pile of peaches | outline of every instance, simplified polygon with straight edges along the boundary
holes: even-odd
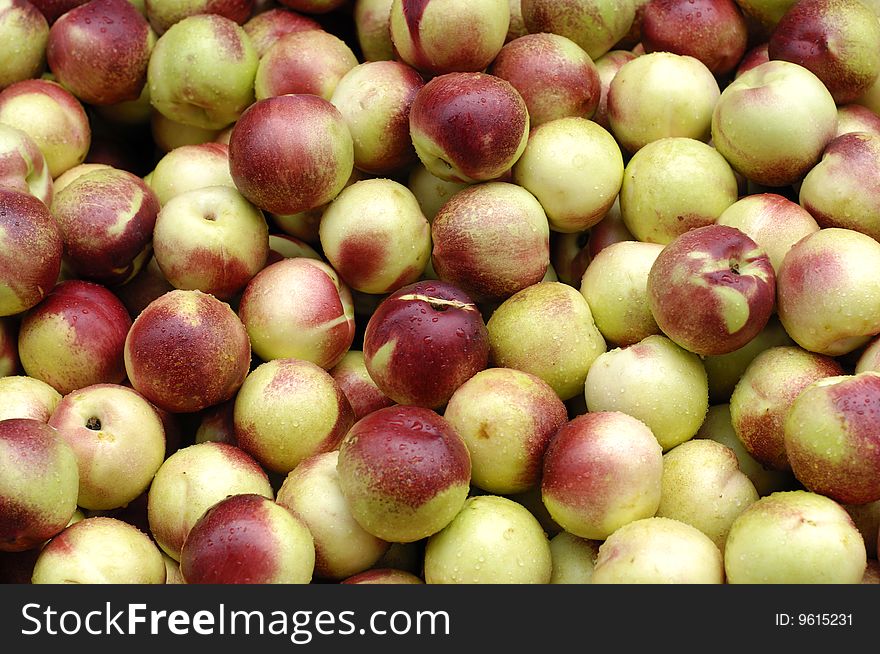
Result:
[[[17,583],[880,583],[880,2],[874,0],[194,0],[0,0],[0,581]]]

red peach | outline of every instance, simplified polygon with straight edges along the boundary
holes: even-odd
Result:
[[[273,8],[255,15],[243,24],[243,28],[250,38],[258,54],[261,58],[276,41],[287,34],[301,31],[322,29],[318,22],[310,18],[283,8]]]
[[[194,438],[195,443],[218,442],[237,446],[234,424],[234,399],[206,408],[202,413]]]
[[[521,8],[524,24],[529,33],[549,32],[565,36],[573,40],[587,52],[593,60],[603,55],[627,35],[635,19],[637,3],[633,0],[580,0],[573,2],[560,2],[556,0],[521,0]]]
[[[197,14],[216,14],[229,19],[239,24],[244,24],[250,16],[254,7],[254,0],[188,0],[184,2],[169,2],[165,0],[142,0],[146,16],[153,28],[160,35],[167,31],[170,27],[189,16]]]
[[[636,58],[632,52],[625,50],[612,50],[598,58],[595,63],[600,82],[600,99],[593,116],[592,120],[607,130],[610,130],[610,122],[608,116],[608,93],[612,80],[623,65]]]
[[[363,352],[358,350],[349,350],[339,362],[329,372],[349,401],[354,413],[355,420],[359,420],[373,411],[393,405],[394,401],[389,398],[380,390],[367,371]]]
[[[55,187],[44,158],[37,144],[26,132],[11,126],[0,123],[0,187],[19,192],[31,194],[48,206],[51,204]]]
[[[874,135],[880,137],[880,117],[875,112],[868,108],[859,104],[848,104],[838,107],[838,124],[835,137],[854,132],[866,132]]]

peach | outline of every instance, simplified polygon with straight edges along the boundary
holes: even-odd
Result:
[[[825,228],[803,238],[791,248],[782,263],[777,278],[778,315],[787,332],[803,348],[817,353],[836,356],[848,353],[867,343],[871,336],[880,333],[880,243],[866,235],[852,230],[837,228]]]
[[[431,239],[430,228],[413,194],[404,185],[389,179],[371,179],[359,181],[343,190],[324,211],[319,228],[321,244],[325,257],[351,289],[367,293],[383,294],[392,292],[419,279],[430,257]]]
[[[432,174],[419,160],[411,168],[407,180],[407,186],[416,198],[423,213],[428,221],[432,222],[440,208],[457,192],[468,187],[468,183],[442,179]]]
[[[132,279],[122,286],[115,287],[113,291],[126,307],[132,319],[136,318],[146,306],[174,288],[163,275],[154,257],[150,257],[149,261]]]
[[[257,100],[287,94],[312,94],[329,101],[337,85],[344,75],[358,65],[358,60],[349,46],[338,37],[323,30],[307,30],[287,34],[278,39],[260,59],[255,78],[255,92]]]
[[[622,218],[626,227],[637,240],[667,244],[689,230],[710,225],[730,206],[738,200],[738,186],[734,171],[722,155],[710,146],[698,140],[682,137],[669,137],[654,141],[641,148],[628,162],[623,177],[619,199]],[[681,188],[689,188],[689,193],[681,193]]]
[[[748,50],[740,61],[735,73],[735,78],[739,77],[750,70],[770,60],[769,55],[769,43],[765,42],[755,46]]]
[[[791,470],[784,440],[784,428],[787,416],[795,400],[802,391],[817,380],[842,375],[843,370],[839,363],[829,357],[807,351],[795,346],[777,346],[769,349],[758,355],[746,369],[730,398],[730,409],[732,424],[737,435],[751,456],[767,467],[780,470]]]
[[[594,61],[600,81],[600,99],[592,118],[592,120],[607,130],[610,130],[610,122],[608,116],[608,94],[612,80],[623,65],[637,57],[631,51],[615,49],[608,52]]]
[[[352,135],[354,144],[354,165],[361,170],[374,174],[389,174],[401,170],[417,160],[409,130],[409,112],[415,96],[424,85],[424,80],[414,69],[400,62],[392,61],[377,61],[364,63],[354,67],[342,76],[329,99],[342,115]]]
[[[603,540],[627,523],[654,515],[660,502],[661,482],[663,467],[662,449],[653,433],[642,421],[620,412],[593,411],[575,418],[560,428],[550,441],[544,459],[541,484],[543,501],[553,519],[566,531],[582,538]]]
[[[528,109],[530,126],[534,127],[554,119],[572,116],[592,118],[600,99],[601,85],[597,68],[590,56],[579,46],[568,38],[555,34],[541,33],[527,35],[506,44],[495,58],[487,72],[511,83],[523,98]],[[546,75],[548,70],[554,71],[551,76]]]
[[[540,125],[530,132],[527,144],[513,171],[515,182],[533,194],[541,203],[546,213],[551,230],[566,233],[583,231],[598,223],[611,208],[620,190],[623,179],[624,164],[620,149],[609,132],[592,121],[578,117],[556,119]]]
[[[867,557],[863,539],[843,507],[830,498],[803,490],[774,493],[755,502],[734,521],[727,538],[724,563],[728,584],[820,584],[855,584],[861,581],[865,571]]]
[[[84,161],[91,143],[91,126],[82,104],[68,91],[57,83],[41,79],[29,79],[10,85],[0,93],[0,122],[22,130],[32,138],[41,151],[53,179],[74,166]]]
[[[44,382],[24,375],[0,376],[0,420],[13,419],[31,419],[43,422],[48,421],[62,399],[62,395],[52,387]]]
[[[135,527],[117,519],[106,517],[90,517],[67,528],[57,536],[42,550],[35,564],[32,579],[33,584],[131,584],[135,585],[154,584],[165,584],[166,570],[160,551],[147,535]]]
[[[0,419],[0,470],[0,552],[15,552],[35,548],[64,529],[75,511],[78,482],[77,462],[72,450],[58,435],[55,429],[40,421],[29,419]]]
[[[17,350],[18,323],[15,319],[8,318],[0,318],[0,381],[5,377],[14,375],[20,370],[20,362]]]
[[[38,304],[53,287],[61,269],[63,243],[58,225],[44,203],[32,195],[0,187],[0,285],[0,317],[18,314]]]
[[[276,359],[262,364],[249,374],[236,396],[233,415],[236,439],[239,447],[251,455],[266,469],[276,473],[287,474],[307,457],[336,449],[342,439],[354,423],[354,415],[348,400],[328,372],[311,362],[295,359]]]
[[[353,516],[366,531],[383,540],[394,542],[413,542],[430,536],[449,524],[462,508],[467,497],[471,468],[469,452],[461,438],[445,419],[428,409],[412,406],[382,408],[355,423],[340,445],[337,470],[341,489]]]
[[[492,366],[513,368],[533,374],[549,384],[562,400],[567,400],[581,392],[588,372],[594,362],[606,349],[606,343],[596,326],[588,303],[576,289],[558,282],[539,282],[513,295],[497,308],[487,323]]]
[[[809,490],[824,495],[844,504],[863,504],[880,500],[880,482],[876,473],[880,448],[878,429],[880,398],[880,373],[868,371],[854,375],[844,375],[820,379],[807,386],[793,401],[784,422],[784,447],[794,475]]]
[[[477,301],[500,301],[525,288],[541,281],[549,266],[549,224],[543,208],[533,195],[518,185],[502,182],[490,182],[471,186],[453,195],[438,212],[431,226],[431,239],[433,243],[432,261],[434,270],[440,279],[458,286]]]
[[[488,365],[489,341],[485,324],[476,306],[468,295],[453,285],[445,282],[427,280],[408,285],[394,292],[381,302],[366,324],[363,343],[366,368],[380,390],[395,402],[437,409],[445,405],[458,387]]]
[[[592,230],[587,229],[579,232],[563,233],[554,231],[550,232],[550,265],[557,276],[557,280],[577,288],[581,285],[581,280],[587,268],[591,262],[591,257],[588,247],[589,242],[592,237]]]
[[[65,260],[77,276],[107,285],[118,285],[130,280],[148,260],[160,205],[156,195],[140,178],[126,171],[112,168],[90,171],[78,177],[57,193],[51,206],[52,212],[61,229],[65,252]]]
[[[322,29],[320,23],[313,19],[290,10],[282,8],[272,8],[256,14],[241,26],[250,38],[260,59],[273,44],[287,34],[302,31]]]
[[[187,17],[198,14],[216,14],[235,22],[240,25],[245,23],[252,13],[254,6],[254,0],[142,0],[146,17],[152,26],[159,35],[163,34],[175,24]]]
[[[161,152],[168,153],[177,148],[188,145],[198,145],[214,141],[221,132],[215,129],[209,129],[185,124],[171,119],[152,108],[150,118],[151,134],[154,142]]]
[[[274,503],[271,499],[255,494],[238,494],[229,497],[210,507],[192,527],[182,547],[180,559],[180,571],[187,584],[307,584],[311,581],[315,566],[315,545],[311,534],[305,523],[285,508]]]
[[[856,363],[854,372],[857,373],[868,371],[872,371],[880,372],[880,337],[874,337],[862,351]]]
[[[667,137],[685,137],[702,141],[708,141],[713,110],[720,96],[719,86],[713,74],[704,63],[694,57],[666,52],[652,52],[624,64],[611,81],[608,92],[607,109],[611,131],[624,149],[634,153],[647,144]]]
[[[0,51],[4,64],[0,76],[0,90],[16,82],[38,77],[45,68],[45,52],[49,34],[49,26],[46,19],[35,5],[25,0],[3,0],[0,4],[0,43],[4,44]],[[16,48],[10,47],[15,42]]]
[[[414,574],[406,571],[387,568],[375,568],[352,576],[340,582],[343,584],[380,584],[389,585],[412,584],[425,584],[423,580]]]
[[[80,388],[97,383],[122,383],[126,373],[123,358],[123,348],[132,322],[126,309],[113,293],[101,285],[79,280],[68,280],[58,284],[41,303],[29,311],[23,318],[19,335],[19,354],[26,374],[49,384],[63,395]]]
[[[769,32],[775,26],[790,7],[796,4],[797,0],[735,0],[746,16],[754,21],[760,26]]]
[[[524,507],[504,497],[487,495],[468,499],[461,510],[445,528],[428,539],[425,551],[424,575],[427,584],[548,584],[552,573],[552,559],[549,541],[539,523]]]
[[[202,443],[186,447],[169,456],[157,471],[148,493],[148,519],[151,534],[163,551],[176,560],[180,561],[180,552],[189,531],[207,509],[230,495],[245,494],[258,494],[271,500],[274,494],[266,473],[253,458],[235,446],[223,443]]]
[[[740,76],[725,88],[712,113],[711,135],[715,147],[737,171],[751,181],[773,187],[789,185],[801,179],[819,159],[825,147],[835,134],[837,123],[837,108],[834,99],[819,78],[807,69],[794,63],[776,60],[759,65]],[[759,122],[762,126],[760,133],[753,128]]]
[[[0,187],[32,195],[50,207],[55,186],[43,156],[35,141],[25,132],[14,127],[0,123]]]
[[[338,363],[352,344],[355,331],[354,312],[350,290],[331,267],[320,261],[304,258],[281,260],[266,267],[250,281],[243,292],[239,306],[239,315],[246,328],[255,354],[265,361],[292,357],[310,361],[328,370]]]
[[[315,96],[294,94],[261,100],[250,106],[236,123],[229,142],[230,171],[236,186],[245,197],[263,210],[278,214],[293,214],[312,209],[330,201],[343,189],[351,174],[354,160],[352,137],[340,112],[328,101]]]
[[[316,260],[323,261],[322,256],[313,248],[305,242],[292,236],[281,234],[270,234],[268,239],[269,245],[269,253],[267,259],[266,266],[286,258],[293,258],[302,257]]]
[[[594,258],[606,247],[614,243],[625,241],[633,241],[637,240],[629,231],[624,223],[620,209],[619,196],[611,208],[599,222],[591,228],[587,249],[590,258]]]
[[[84,4],[89,0],[33,0],[32,4],[43,14],[50,25],[54,23],[59,17],[68,11],[80,5]]]
[[[819,226],[813,216],[801,206],[778,194],[772,193],[758,193],[741,198],[725,209],[717,219],[715,224],[738,228],[755,241],[769,256],[775,272],[779,271],[782,261],[790,248],[803,237],[818,230]]]
[[[530,33],[548,32],[564,36],[576,42],[594,60],[606,53],[628,33],[634,21],[637,4],[635,0],[581,0],[561,3],[554,0],[521,0],[521,11],[526,30]]]
[[[852,132],[867,132],[880,137],[880,116],[870,109],[859,104],[852,103],[844,105],[838,107],[838,124],[835,138]]]
[[[391,40],[398,57],[424,74],[437,75],[454,72],[477,72],[486,69],[504,45],[510,22],[510,10],[507,0],[480,0],[476,3],[465,0],[394,0],[391,6],[390,25]]]
[[[550,540],[552,564],[551,584],[589,584],[592,580],[592,575],[601,542],[578,537],[566,532],[561,532]]]
[[[205,409],[202,413],[194,437],[194,443],[219,442],[237,446],[234,425],[234,408],[235,400],[233,399]]]
[[[188,191],[209,186],[222,186],[235,187],[229,169],[228,146],[211,142],[199,144],[180,146],[168,152],[159,160],[151,174],[149,185],[155,193],[160,205],[164,205],[174,197]]]
[[[394,59],[394,48],[391,37],[390,26],[390,14],[393,0],[356,0],[353,11],[356,38],[363,56],[364,60],[368,62],[390,60]]]
[[[132,386],[152,403],[164,410],[181,413],[194,412],[230,399],[238,390],[248,373],[251,356],[250,344],[245,327],[228,304],[200,291],[175,290],[165,294],[146,307],[135,320],[125,340],[124,354],[125,368]]]
[[[109,105],[138,99],[146,83],[147,68],[156,37],[143,15],[127,0],[92,0],[60,16],[50,29],[46,53],[48,65],[57,80],[82,101],[94,105]]]
[[[53,187],[55,195],[64,189],[81,176],[99,170],[103,170],[114,169],[110,164],[98,163],[84,162],[73,167],[63,173],[54,180]],[[51,207],[51,202],[46,204]],[[143,181],[147,182],[146,177]]]
[[[523,154],[529,134],[529,115],[524,99],[509,82],[490,74],[456,72],[435,77],[422,87],[416,95],[410,108],[409,121],[411,139],[419,159],[432,174],[443,179],[464,182],[487,181],[499,177],[511,168]]]
[[[337,364],[328,371],[350,403],[354,414],[354,419],[358,420],[376,410],[393,405],[393,401],[382,392],[370,376],[366,367],[364,353],[359,350],[349,350]]]
[[[288,474],[277,494],[276,502],[289,510],[306,525],[314,538],[315,556],[314,575],[323,579],[342,580],[364,571],[376,564],[389,548],[390,543],[376,537],[364,530],[353,517],[341,489],[337,469],[339,452],[333,451],[315,455],[304,460]]]
[[[549,385],[533,375],[509,368],[491,368],[478,373],[459,387],[451,397],[442,415],[463,439],[470,453],[472,466],[472,484],[490,493],[506,495],[524,492],[539,484],[545,451],[554,434],[568,421],[565,406]]]

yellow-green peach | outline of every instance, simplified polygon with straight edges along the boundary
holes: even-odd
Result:
[[[787,416],[795,400],[802,391],[817,380],[842,375],[844,370],[839,363],[832,358],[804,350],[799,347],[792,345],[773,347],[761,353],[749,364],[730,397],[730,409],[732,424],[737,436],[751,456],[767,467],[779,470],[790,470],[784,438],[784,427]]]
[[[760,65],[743,74],[725,88],[713,110],[711,132],[714,146],[733,168],[751,181],[770,187],[785,186],[800,180],[818,161],[826,145],[835,135],[837,123],[837,107],[833,98],[819,78],[805,68],[790,62],[775,60]],[[757,130],[753,127],[757,124],[762,126]]]
[[[163,424],[153,407],[135,391],[115,384],[97,384],[78,389],[66,395],[53,413],[49,423],[70,446],[76,455],[79,472],[79,486],[78,505],[85,509],[96,510],[109,510],[126,506],[146,490],[164,459],[166,443]]]
[[[0,316],[11,316],[22,312],[38,304],[53,287],[60,273],[63,247],[60,229],[45,204],[34,196],[0,187]]]
[[[359,573],[339,582],[343,584],[375,584],[390,585],[413,584],[423,584],[425,583],[421,578],[410,572],[388,568],[376,568]]]
[[[830,498],[803,490],[775,492],[756,501],[735,520],[728,535],[725,551],[725,567],[727,582],[733,584],[860,584],[865,571],[867,557],[864,542],[860,533],[843,507]]]
[[[751,455],[738,437],[732,423],[729,403],[710,406],[705,420],[696,434],[695,438],[711,439],[725,446],[735,453],[740,470],[747,475],[752,482],[759,496],[763,497],[777,491],[790,490],[799,486],[790,471],[775,470],[764,466]]]
[[[521,12],[526,30],[530,33],[548,32],[562,35],[576,42],[594,60],[606,53],[628,33],[635,18],[636,6],[635,0],[579,0],[564,2],[553,0],[521,0]]]
[[[570,39],[556,34],[541,33],[527,35],[506,44],[495,58],[488,72],[510,82],[523,98],[528,109],[531,128],[558,118],[573,116],[591,118],[597,108],[601,93],[601,85],[596,65],[584,50]],[[547,75],[547,70],[553,70],[553,75]]]
[[[634,241],[623,241],[608,245],[596,254],[587,267],[579,283],[580,291],[588,302],[597,327],[607,342],[621,346],[630,345],[660,331],[648,305],[647,282],[651,268],[664,246],[659,244]]]
[[[795,4],[798,0],[736,0],[738,5],[745,15],[755,21],[766,30],[769,34],[789,8]]]
[[[0,187],[32,195],[50,207],[54,191],[54,185],[44,158],[37,144],[26,132],[11,126],[0,123]]]
[[[54,180],[53,185],[54,194],[56,195],[78,178],[86,174],[99,170],[114,169],[108,164],[86,162],[75,166],[66,171]],[[46,204],[51,207],[51,202]],[[147,183],[146,177],[144,180]]]
[[[447,403],[455,390],[474,375],[488,366],[489,338],[480,312],[469,296],[456,286],[443,281],[425,280],[403,287],[385,298],[371,315],[364,334],[363,347],[366,367],[370,376],[382,392],[397,403],[438,409]]]
[[[376,564],[389,548],[389,543],[372,535],[363,529],[352,516],[340,486],[337,470],[338,452],[334,451],[315,455],[304,460],[288,474],[278,492],[276,502],[289,510],[306,525],[314,538],[315,556],[314,576],[324,579],[342,580],[364,571]]]
[[[660,503],[656,513],[657,516],[675,519],[695,527],[708,536],[723,553],[727,535],[734,520],[749,506],[759,499],[759,494],[749,477],[740,470],[736,454],[729,448],[713,440],[705,439],[693,439],[675,447],[663,456],[663,468]]]
[[[32,577],[32,584],[131,584],[135,585],[154,584],[165,584],[166,570],[160,551],[147,535],[134,526],[120,520],[108,517],[90,517],[67,528],[50,542],[41,552],[36,562]]]
[[[356,422],[340,444],[337,468],[339,483],[352,515],[362,528],[377,537],[390,542],[415,542],[442,530],[461,510],[467,497],[471,470],[470,456],[464,442],[446,420],[431,410],[413,406],[395,406],[376,411]]]
[[[345,187],[352,172],[354,159],[353,140],[341,114],[330,102],[313,95],[294,94],[265,99],[252,104],[235,124],[229,143],[230,169],[234,182],[242,194],[261,209],[277,214],[294,214],[312,209],[330,201]]]
[[[16,375],[20,369],[20,362],[17,350],[18,322],[16,319],[8,317],[0,318],[0,383],[4,377]],[[4,409],[0,404],[0,415]]]
[[[57,83],[40,79],[29,79],[10,85],[0,93],[0,122],[17,128],[27,133],[40,148],[53,180],[71,167],[84,161],[91,143],[91,127],[83,106],[71,93]]]
[[[76,508],[76,498],[78,486],[78,469],[73,451],[58,435],[55,429],[38,420],[13,418],[0,421],[0,513],[0,552],[17,552],[37,547],[63,530],[67,525]]]
[[[390,12],[390,33],[395,52],[400,59],[422,72],[432,75],[440,75],[453,72],[478,72],[487,68],[504,45],[510,22],[510,12],[507,0],[481,0],[474,2],[463,0],[393,0]]]
[[[243,28],[250,38],[258,54],[261,58],[275,42],[287,34],[301,31],[322,29],[320,24],[313,19],[282,7],[268,9],[253,16],[243,24]]]
[[[149,304],[174,288],[164,277],[154,257],[151,257],[148,263],[126,284],[113,288],[114,292],[127,308],[132,319],[136,318]]]
[[[449,400],[443,415],[465,442],[471,456],[472,468],[472,484],[490,493],[506,495],[524,492],[539,484],[543,458],[550,440],[568,420],[565,406],[549,385],[533,375],[509,368],[491,368],[478,373],[459,387]]]
[[[665,336],[652,335],[631,346],[613,349],[599,356],[590,368],[585,380],[585,397],[589,411],[620,411],[640,420],[649,427],[665,451],[693,437],[704,420],[708,407],[708,383],[705,369],[699,356],[680,347]]]
[[[367,371],[364,354],[359,350],[349,350],[339,362],[329,372],[349,401],[356,421],[374,411],[393,405],[394,401],[389,398],[380,390]]]
[[[453,195],[437,213],[431,226],[432,260],[434,270],[440,279],[458,286],[477,301],[502,301],[517,292],[542,280],[549,266],[549,224],[543,208],[532,194],[518,185],[505,182],[490,182],[474,185]]]
[[[868,371],[873,371],[880,372],[880,337],[876,337],[870,341],[868,345],[862,350],[856,363],[854,372],[857,373]]]
[[[661,517],[652,517],[635,521],[623,526],[601,544],[594,568],[591,583],[596,584],[723,584],[725,579],[723,555],[711,539],[696,528],[677,520]]]
[[[275,496],[266,473],[253,458],[237,447],[223,443],[208,442],[189,446],[179,450],[167,458],[156,473],[148,493],[148,517],[150,532],[163,551],[176,560],[180,561],[180,550],[191,528],[208,508],[230,495],[255,493],[271,499]]]
[[[177,195],[165,203],[156,219],[152,242],[155,258],[164,277],[176,288],[190,290],[197,289],[223,300],[228,300],[239,294],[253,277],[265,267],[269,251],[268,228],[263,212],[249,202],[233,187],[223,185],[198,188]]]
[[[849,353],[867,343],[872,336],[880,332],[880,243],[862,233],[843,228],[825,228],[803,238],[791,248],[782,263],[777,278],[777,311],[783,325],[791,337],[803,348],[817,353],[835,356]]]
[[[592,121],[578,117],[567,117],[544,123],[531,131],[524,151],[513,169],[515,182],[529,191],[540,201],[546,213],[551,230],[568,233],[583,231],[598,223],[612,207],[623,182],[624,164],[620,149],[609,132]]]
[[[322,249],[328,261],[351,289],[367,293],[383,294],[392,292],[419,279],[431,254],[431,229],[421,210],[415,197],[407,187],[390,179],[370,179],[357,182],[343,190],[328,206],[320,220],[319,235]]]
[[[876,136],[880,136],[880,117],[875,112],[868,108],[858,104],[852,103],[838,107],[838,125],[835,137],[854,132],[865,132],[870,133]]]
[[[596,359],[606,351],[606,343],[596,326],[588,303],[575,288],[558,282],[540,282],[513,295],[497,308],[487,323],[491,353],[491,361],[494,366],[514,368],[533,374],[549,384],[562,400],[568,400],[581,392],[588,372]]]
[[[166,570],[166,585],[177,585],[186,583],[180,571],[179,563],[163,552],[162,555]]]
[[[704,356],[730,353],[744,346],[764,329],[775,307],[776,276],[769,258],[765,251],[739,229],[713,224],[692,229],[678,236],[663,248],[651,267],[647,280],[647,296],[650,309],[661,330],[672,340],[686,349]]]
[[[694,57],[666,52],[654,52],[639,57],[623,65],[611,81],[608,92],[607,109],[611,131],[624,149],[634,153],[647,144],[668,137],[684,137],[706,142],[709,137],[712,112],[720,96],[720,89],[713,74],[704,63]]]
[[[394,47],[391,39],[390,24],[390,14],[393,0],[356,0],[353,11],[353,17],[357,40],[365,62],[381,61],[394,59]]]
[[[316,562],[315,543],[307,525],[287,509],[258,494],[238,494],[229,497],[210,507],[192,527],[182,547],[180,559],[180,571],[187,584],[307,584],[311,582]]]
[[[185,124],[170,119],[153,108],[150,119],[151,134],[155,143],[161,152],[167,153],[186,145],[197,145],[214,141],[220,132],[215,129],[207,129]]]
[[[352,344],[355,332],[354,311],[350,290],[330,266],[320,261],[304,258],[281,260],[266,267],[251,280],[245,288],[239,306],[239,315],[246,328],[255,354],[265,361],[291,357],[310,361],[328,370],[338,363]]]
[[[551,439],[544,457],[541,484],[543,501],[553,519],[567,532],[583,538],[603,540],[625,524],[654,515],[661,500],[661,478],[663,471],[662,448],[648,426],[638,419],[616,411],[593,411],[567,422]]]
[[[312,94],[329,101],[343,76],[359,64],[357,58],[349,46],[338,37],[323,30],[308,30],[287,34],[276,41],[260,59],[255,78],[255,92],[257,100],[287,94]]]
[[[424,570],[426,584],[548,584],[553,570],[550,545],[547,537],[537,520],[522,506],[504,497],[486,495],[468,499],[459,513],[443,530],[429,538],[426,546]]]
[[[853,504],[843,506],[862,535],[865,543],[866,549],[869,559],[875,559],[878,555],[878,539],[880,539],[880,501],[876,501],[868,503],[855,505]]]
[[[144,13],[152,26],[160,36],[175,24],[187,17],[198,14],[214,14],[222,16],[241,25],[247,21],[254,8],[254,0],[142,0]]]
[[[551,584],[590,584],[592,580],[592,575],[601,542],[578,537],[566,532],[561,532],[550,540],[552,564]]]
[[[109,105],[97,105],[93,107],[96,114],[113,126],[140,127],[149,125],[153,111],[150,101],[149,86],[144,84],[140,94],[136,99],[124,101]]]
[[[352,135],[354,144],[354,165],[361,170],[374,174],[390,174],[403,169],[417,160],[409,131],[409,111],[416,94],[425,85],[421,75],[409,66],[397,61],[378,61],[363,63],[349,70],[339,81],[329,99],[342,115]]]
[[[115,295],[101,285],[79,280],[68,280],[58,284],[41,303],[32,309],[23,317],[19,334],[19,355],[26,374],[49,384],[63,395],[92,384],[101,383],[122,383],[126,373],[123,358],[123,348],[132,321],[125,307]]]
[[[465,182],[487,181],[500,177],[514,165],[523,153],[529,136],[529,117],[526,105],[522,97],[509,82],[485,73],[459,73],[447,73],[432,79],[418,91],[410,108],[409,119],[410,135],[419,159],[432,174],[446,180]]]
[[[62,399],[62,395],[51,386],[44,382],[24,375],[0,376],[0,420],[15,419],[31,419],[43,422],[48,421]]]
[[[154,229],[160,207],[156,194],[140,178],[129,172],[114,168],[103,168],[82,174],[56,193],[51,206],[52,213],[61,229],[65,252],[65,261],[77,277],[108,285],[117,285],[129,280],[149,261]]]
[[[770,37],[768,53],[771,59],[789,61],[805,67],[817,75],[839,105],[852,102],[865,93],[880,73],[880,23],[874,10],[859,0],[802,0],[789,9],[775,27]],[[821,43],[823,47],[814,47],[814,43]]]
[[[242,28],[232,20],[216,14],[202,14],[187,17],[176,23],[157,40],[150,59],[147,74],[151,105],[170,120],[206,130],[220,130],[236,120],[254,100],[254,81],[259,61],[255,48]]]
[[[267,470],[286,475],[307,457],[336,449],[344,436],[354,423],[354,413],[341,389],[324,369],[308,361],[296,359],[276,359],[262,364],[249,374],[236,396],[233,416],[236,438],[239,447],[251,455]]]
[[[435,176],[419,161],[412,166],[407,181],[407,186],[415,196],[427,220],[432,222],[437,213],[446,201],[459,191],[467,187],[469,183],[446,180]]]
[[[806,489],[824,495],[844,504],[863,504],[880,500],[880,481],[876,472],[880,463],[880,373],[869,371],[853,375],[842,375],[818,380],[807,386],[794,400],[784,420],[784,448],[793,473]]]
[[[269,252],[267,257],[266,266],[286,258],[293,258],[302,257],[316,260],[323,261],[322,256],[313,248],[305,242],[295,237],[282,234],[270,234],[268,239],[269,243]]]
[[[819,163],[806,174],[800,187],[799,202],[815,219],[820,227],[839,227],[858,231],[880,240],[880,181],[880,136],[862,132],[846,134],[833,139],[826,148]]]
[[[191,190],[208,186],[226,186],[235,188],[229,169],[228,146],[221,144],[210,142],[201,144],[180,146],[165,154],[158,162],[152,172],[149,184],[159,201],[162,206],[176,196]]]
[[[46,52],[48,66],[57,80],[83,102],[93,105],[109,105],[138,99],[146,83],[147,69],[156,36],[144,16],[127,0],[94,0],[66,12],[50,28]]]
[[[709,384],[710,404],[714,404],[728,402],[735,388],[749,365],[758,354],[772,347],[781,346],[794,346],[794,342],[784,329],[775,314],[770,317],[763,330],[746,344],[730,353],[703,357],[703,362],[706,369]]]
[[[159,408],[176,413],[194,412],[230,399],[239,389],[249,370],[251,351],[247,331],[229,305],[201,291],[174,290],[153,301],[136,318],[125,340],[124,356],[126,372],[133,387]]]
[[[213,442],[221,442],[237,446],[234,425],[234,408],[235,400],[233,399],[203,410],[194,438],[194,443]]]
[[[0,5],[0,43],[4,43],[0,51],[0,57],[3,61],[3,66],[0,72],[0,90],[16,82],[38,77],[45,68],[45,52],[49,34],[48,22],[41,12],[31,3],[24,0],[1,0]]]
[[[778,194],[772,193],[760,193],[743,197],[725,209],[716,221],[716,224],[737,228],[754,240],[767,254],[770,258],[774,271],[778,272],[785,255],[794,244],[805,236],[819,230],[819,225],[808,211],[796,203]]]
[[[635,54],[627,50],[614,49],[608,52],[594,61],[600,82],[600,99],[592,118],[592,120],[607,130],[611,130],[608,115],[608,94],[612,80],[623,65],[636,58]]]
[[[657,0],[643,5],[640,26],[641,41],[647,53],[664,51],[694,57],[702,61],[713,74],[722,77],[734,71],[745,53],[748,43],[748,26],[741,12],[733,0],[698,0],[694,3],[675,0]]]
[[[637,240],[666,244],[687,231],[713,224],[723,212],[738,200],[738,185],[734,172],[726,160],[712,147],[695,139],[683,137],[669,137],[654,141],[641,148],[627,163],[622,180],[619,202],[624,224]],[[681,188],[688,188],[688,193],[682,193]]]

